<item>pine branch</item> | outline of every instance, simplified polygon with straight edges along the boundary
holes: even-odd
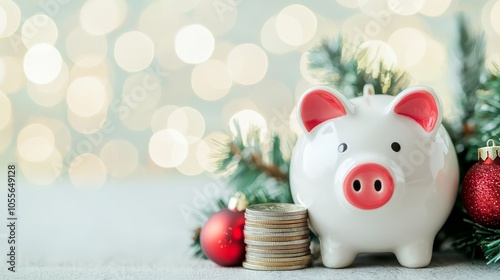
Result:
[[[309,54],[309,67],[318,79],[335,88],[349,98],[361,95],[366,84],[373,84],[376,94],[396,95],[408,86],[410,79],[406,72],[390,67],[381,62],[376,69],[368,69],[361,67],[360,61],[366,60],[367,55],[366,51],[357,52],[352,50],[346,50],[343,44],[343,39],[340,37],[330,41],[323,41],[318,47],[311,50]],[[347,52],[357,54],[353,56],[347,55]]]
[[[478,32],[473,29],[465,18],[461,13],[458,20],[459,24],[459,32],[460,36],[459,41],[459,55],[461,56],[460,75],[460,80],[462,91],[462,105],[464,109],[464,114],[461,122],[464,123],[471,118],[475,110],[476,98],[476,92],[481,86],[481,80],[484,79],[485,69],[484,65],[485,55],[485,39],[484,32]]]
[[[254,166],[262,172],[274,178],[279,181],[288,182],[288,174],[283,173],[276,165],[265,164],[262,159],[260,155],[252,152],[249,156],[244,156],[239,148],[233,143],[230,144],[230,149],[234,156],[241,157],[241,159],[246,165],[250,166]]]
[[[269,139],[265,136],[263,140],[259,129],[253,129],[247,133],[245,139],[239,125],[235,123],[235,133],[228,143],[220,143],[220,149],[213,154],[217,162],[217,172],[227,181],[228,193],[233,194],[237,192],[243,192],[250,204],[260,203],[277,202],[293,203],[290,189],[288,172],[289,168],[289,162],[284,160],[281,148],[281,138],[277,135],[272,135]],[[200,235],[202,228],[208,217],[218,211],[213,211],[206,214],[204,218],[200,220],[200,226],[193,230],[192,253],[193,256],[206,258],[203,253],[200,243]],[[218,202],[219,210],[225,208],[226,204],[222,198]],[[268,148],[264,143],[271,142]]]
[[[463,238],[457,240],[454,245],[460,249],[464,249],[474,257],[476,248],[480,248],[483,253],[488,265],[495,264],[500,261],[500,229],[494,229],[488,228],[473,222],[469,220],[464,220],[464,222],[472,226],[472,230],[465,233]]]
[[[478,91],[476,95],[477,101],[476,106],[471,118],[474,123],[474,129],[471,133],[468,146],[467,160],[474,161],[477,159],[477,149],[484,146],[488,139],[498,139],[500,136],[500,71],[496,68],[496,74],[490,74],[487,79],[483,87],[484,89]]]
[[[456,53],[459,63],[458,68],[458,72],[460,84],[460,101],[458,107],[457,117],[445,120],[445,125],[455,145],[461,164],[461,171],[466,171],[467,166],[463,163],[466,161],[475,161],[476,157],[476,150],[469,147],[469,141],[476,126],[473,117],[477,107],[476,106],[478,99],[476,94],[478,90],[484,87],[483,83],[486,77],[486,70],[484,66],[485,54],[485,32],[474,30],[463,15],[459,15],[457,19],[458,25],[458,48]]]

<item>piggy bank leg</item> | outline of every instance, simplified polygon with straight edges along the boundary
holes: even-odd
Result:
[[[333,268],[343,268],[351,265],[355,258],[357,254],[352,249],[333,241],[329,240],[321,240],[321,254],[323,263],[326,267]]]
[[[397,258],[400,264],[406,267],[413,268],[425,267],[430,263],[432,256],[433,239],[428,240],[421,240],[410,243],[402,246],[398,248],[395,252]]]

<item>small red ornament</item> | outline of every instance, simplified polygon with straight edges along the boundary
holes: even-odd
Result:
[[[464,205],[468,215],[477,223],[486,227],[493,228],[500,228],[500,146],[496,146],[494,141],[491,139],[487,141],[487,146],[478,149],[478,158],[479,162],[474,165],[466,174],[462,187],[462,197]]]
[[[223,209],[209,217],[202,228],[200,236],[201,246],[204,253],[209,259],[222,266],[241,266],[245,256],[244,230],[245,218],[244,211],[248,203],[245,198],[245,194],[238,193],[229,200],[228,208]]]

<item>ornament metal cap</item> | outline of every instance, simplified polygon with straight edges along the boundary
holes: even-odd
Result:
[[[236,210],[239,212],[244,211],[249,204],[249,203],[246,199],[246,195],[240,192],[237,192],[234,196],[230,198],[228,205],[228,209],[232,210]]]
[[[486,161],[489,157],[491,160],[495,160],[496,158],[500,158],[500,146],[497,146],[494,140],[493,139],[489,139],[486,143],[486,147],[482,147],[478,149],[478,160]]]

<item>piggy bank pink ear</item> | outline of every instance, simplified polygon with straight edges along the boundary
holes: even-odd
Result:
[[[405,90],[398,95],[391,104],[392,110],[395,113],[412,119],[424,129],[428,133],[432,133],[437,130],[442,121],[441,104],[439,98],[433,91],[433,90],[427,87],[413,87]]]
[[[354,107],[342,94],[335,90],[324,86],[320,86],[311,88],[304,93],[297,106],[297,118],[301,127],[305,132],[309,132],[322,123],[326,121],[346,115],[346,114],[354,112]]]

